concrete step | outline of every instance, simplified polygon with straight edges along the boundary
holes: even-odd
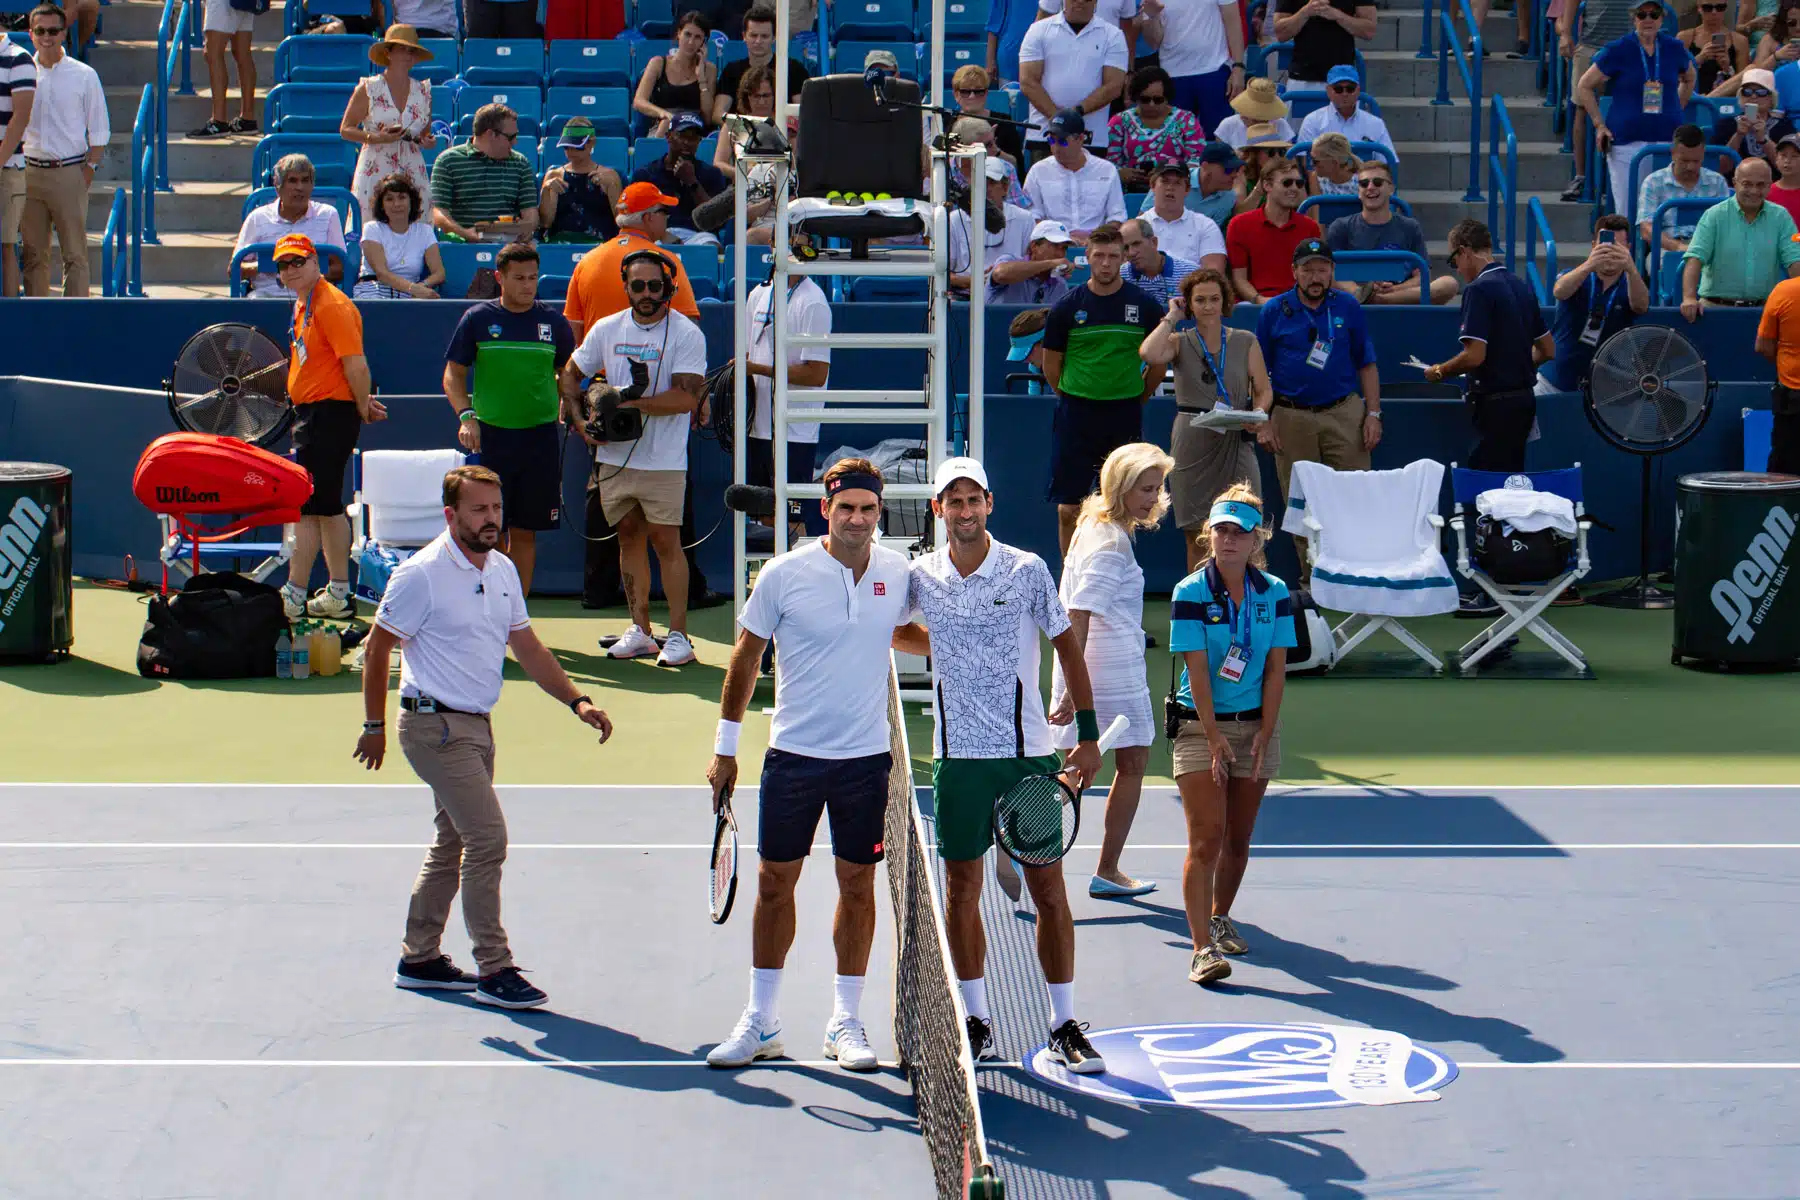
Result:
[[[156,40],[165,6],[157,0],[114,0],[102,10],[101,42],[124,40]],[[257,18],[254,33],[256,41],[266,41],[272,45],[280,40],[285,26],[284,8],[281,3],[272,4],[269,12]]]
[[[1467,187],[1469,175],[1467,142],[1396,142],[1396,148],[1400,157],[1403,191],[1463,189]],[[1572,170],[1572,159],[1561,152],[1560,144],[1548,142],[1530,142],[1519,145],[1518,164],[1518,186],[1521,193],[1559,191],[1569,182]],[[1479,171],[1485,193],[1487,166],[1484,161]],[[1485,129],[1482,150],[1485,159],[1487,147]]]
[[[183,131],[202,126],[211,115],[211,91],[203,81],[197,81],[196,94],[184,96],[172,90],[169,96],[169,118],[172,130]],[[134,87],[109,86],[104,89],[111,125],[116,130],[130,130],[136,118],[142,95],[142,85]],[[257,98],[256,111],[259,121],[272,79],[260,79],[255,94]],[[232,117],[237,114],[238,96],[234,71],[231,85],[227,90],[228,112]]]
[[[142,246],[143,277],[147,289],[150,284],[199,284],[223,288],[236,240],[235,230],[230,233],[162,233],[159,244]],[[90,267],[97,293],[101,259],[101,237],[91,232],[88,239]]]
[[[139,89],[156,78],[156,42],[153,31],[149,38],[116,40],[105,37],[92,49],[88,61],[100,76],[103,85]],[[253,57],[260,80],[274,83],[275,42],[267,42],[253,47]],[[206,75],[203,56],[196,51],[193,56],[192,72],[197,86],[204,85]],[[174,82],[179,83],[179,61]],[[271,30],[278,30],[279,26],[271,25]]]
[[[224,284],[145,284],[144,289],[146,297],[154,299],[220,299],[230,297],[230,288]]]
[[[184,135],[169,138],[169,175],[171,180],[210,182],[249,182],[254,148],[261,135],[248,134],[214,139],[190,139]],[[129,181],[131,133],[127,130],[115,130],[109,151],[97,174],[98,181]]]
[[[241,222],[242,204],[251,190],[247,182],[198,182],[172,180],[174,191],[156,194],[154,203],[156,226],[159,233],[175,233],[236,231]],[[90,195],[88,227],[93,233],[104,230],[115,190],[129,191],[128,181],[95,183]]]
[[[1381,100],[1382,117],[1394,142],[1420,141],[1461,142],[1465,154],[1470,126],[1470,108],[1458,95],[1450,105],[1438,105],[1431,98],[1405,96]],[[1520,142],[1551,142],[1559,140],[1554,128],[1554,112],[1543,106],[1541,96],[1528,94],[1507,100],[1509,118]],[[1492,103],[1490,98],[1483,106],[1481,135],[1484,152],[1488,142],[1488,125],[1491,119]]]
[[[1376,50],[1418,50],[1424,18],[1423,12],[1416,8],[1412,11],[1386,11],[1379,13],[1376,35],[1371,41],[1359,44],[1365,53]],[[1513,49],[1517,38],[1516,23],[1512,13],[1496,9],[1489,14],[1482,28],[1484,40],[1492,53],[1504,53]],[[1432,44],[1434,51],[1439,28],[1437,14],[1441,9],[1434,6],[1432,21]],[[1457,29],[1463,31],[1462,23],[1458,17]]]
[[[1384,103],[1390,97],[1436,97],[1438,81],[1438,62],[1435,58],[1423,60],[1416,58],[1415,50],[1364,50],[1368,73],[1368,91]],[[1536,66],[1534,62],[1491,56],[1483,62],[1483,98],[1497,93],[1509,96],[1543,95],[1536,84]],[[1453,63],[1448,66],[1448,88],[1451,99],[1460,102],[1463,96],[1461,77]]]
[[[1477,202],[1463,201],[1464,189],[1426,190],[1403,189],[1401,194],[1410,206],[1428,238],[1445,236],[1456,223],[1467,218],[1488,222],[1488,187],[1485,175],[1482,181],[1483,199]],[[1529,201],[1535,196],[1541,203],[1558,245],[1588,242],[1591,232],[1591,207],[1582,204],[1561,202],[1559,193],[1554,191],[1522,192],[1519,197],[1516,233],[1522,248]],[[1503,211],[1499,217],[1501,228],[1495,231],[1496,238],[1503,237],[1505,215]]]

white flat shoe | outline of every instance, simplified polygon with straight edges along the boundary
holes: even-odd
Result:
[[[1121,885],[1096,874],[1091,877],[1088,891],[1091,898],[1125,898],[1145,895],[1157,891],[1157,883],[1135,880],[1129,885]]]

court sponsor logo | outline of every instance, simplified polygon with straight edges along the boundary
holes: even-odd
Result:
[[[1791,569],[1785,560],[1796,527],[1794,519],[1783,507],[1776,505],[1769,510],[1761,531],[1752,538],[1742,559],[1735,564],[1729,577],[1714,582],[1710,595],[1716,610],[1730,626],[1728,641],[1750,644],[1773,605]]]
[[[20,497],[13,506],[4,524],[0,524],[0,629],[4,628],[4,618],[11,617],[42,559],[34,551],[47,523],[49,513],[28,497]]]
[[[1417,1044],[1404,1034],[1366,1028],[1318,1024],[1199,1023],[1126,1027],[1088,1034],[1108,1068],[1103,1075],[1074,1075],[1052,1060],[1046,1046],[1025,1059],[1024,1069],[1044,1081],[1088,1095],[1119,1102],[1219,1110],[1298,1110],[1421,1102],[1439,1099],[1436,1089],[1456,1079],[1458,1067],[1442,1053]]]
[[[155,491],[157,502],[165,504],[200,504],[219,503],[222,494],[217,491],[196,491],[185,486],[156,486]]]

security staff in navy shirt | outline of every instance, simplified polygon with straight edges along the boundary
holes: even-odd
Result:
[[[1650,306],[1649,289],[1632,256],[1628,218],[1618,213],[1599,218],[1588,258],[1557,278],[1552,292],[1557,302],[1550,328],[1555,347],[1555,357],[1540,367],[1536,389],[1538,395],[1580,391],[1585,382],[1596,347],[1629,325]]]
[[[1459,334],[1462,349],[1452,360],[1426,368],[1424,377],[1432,383],[1467,374],[1466,396],[1478,438],[1466,465],[1477,470],[1516,472],[1524,470],[1525,448],[1536,418],[1535,387],[1536,367],[1555,358],[1555,345],[1534,294],[1524,280],[1495,262],[1489,229],[1479,221],[1463,220],[1451,230],[1448,247],[1451,266],[1465,282]]]

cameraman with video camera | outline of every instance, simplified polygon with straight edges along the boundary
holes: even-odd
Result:
[[[676,282],[667,258],[648,248],[624,256],[620,268],[631,307],[593,323],[561,374],[562,393],[566,403],[578,403],[584,377],[602,376],[589,391],[582,438],[595,448],[601,505],[606,518],[618,531],[622,583],[634,625],[608,650],[615,659],[657,655],[658,666],[680,666],[696,658],[686,632],[689,573],[681,541],[690,418],[700,401],[707,368],[705,339],[696,322],[669,308]],[[669,609],[669,635],[659,655],[649,618],[650,586],[647,545],[655,547]]]

